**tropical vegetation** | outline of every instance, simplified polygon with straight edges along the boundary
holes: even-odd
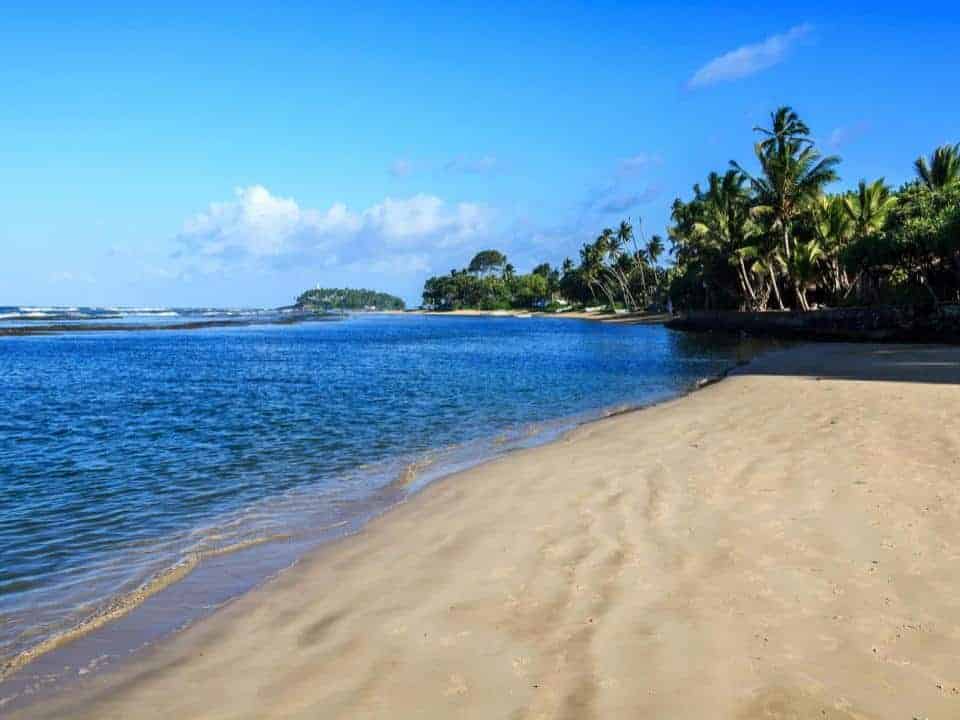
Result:
[[[882,179],[860,180],[852,190],[830,191],[839,180],[840,158],[820,151],[807,125],[791,107],[781,107],[771,114],[769,127],[753,128],[759,134],[749,166],[735,161],[693,186],[691,196],[674,200],[667,234],[670,248],[658,234],[647,237],[627,219],[582,245],[577,261],[567,258],[558,269],[544,262],[527,275],[518,274],[502,252],[488,249],[477,254],[466,268],[426,280],[423,304],[438,309],[479,308],[539,308],[574,305],[640,310],[666,307],[752,310],[809,310],[816,307],[887,304],[926,305],[960,301],[960,144],[944,145],[914,161],[913,178],[894,189]]]
[[[312,310],[329,310],[333,309],[350,310],[401,310],[405,309],[405,303],[401,298],[381,292],[366,289],[334,288],[318,288],[304,291],[297,299],[296,306],[303,309]]]
[[[914,163],[916,177],[894,190],[882,179],[860,180],[855,189],[832,194],[827,188],[838,180],[839,158],[820,154],[806,125],[791,108],[783,107],[772,114],[770,128],[754,128],[762,137],[753,147],[758,170],[753,174],[735,161],[723,174],[710,173],[705,188],[694,185],[691,199],[674,201],[669,235],[674,259],[670,296],[679,307],[755,310],[891,303],[922,304],[960,300],[960,145],[945,145]]]

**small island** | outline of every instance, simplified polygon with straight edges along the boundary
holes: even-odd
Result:
[[[373,311],[399,311],[405,309],[405,303],[401,298],[385,293],[367,289],[335,288],[323,288],[317,287],[300,294],[294,307],[299,310],[313,312],[327,312],[331,310]]]

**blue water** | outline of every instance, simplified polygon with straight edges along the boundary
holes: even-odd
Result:
[[[130,333],[85,333],[0,339],[0,661],[74,624],[192,554],[275,536],[303,537],[399,499],[423,477],[525,444],[613,407],[649,403],[675,394],[731,365],[741,351],[736,344],[707,341],[654,326],[614,326],[582,321],[543,319],[361,316],[335,323]]]

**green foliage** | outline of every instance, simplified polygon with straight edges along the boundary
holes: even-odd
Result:
[[[862,179],[854,191],[830,196],[825,188],[837,178],[838,157],[823,157],[816,148],[805,123],[787,106],[772,114],[770,128],[755,128],[763,136],[753,149],[761,172],[751,175],[735,161],[726,175],[710,174],[706,190],[695,184],[691,200],[675,200],[669,236],[676,265],[670,274],[669,297],[680,307],[763,309],[770,307],[807,309],[814,304],[839,304],[960,300],[960,145],[937,147],[929,161],[922,157],[914,163],[919,179],[893,192],[881,179],[870,182]]]
[[[545,306],[557,290],[558,273],[545,264],[538,266],[532,274],[518,275],[501,252],[490,250],[477,254],[466,269],[452,270],[449,275],[430,277],[425,283],[423,294],[424,305],[431,308],[444,310],[471,309],[493,310],[519,308],[531,309]],[[499,268],[502,274],[496,275],[491,273],[492,268]]]
[[[960,182],[960,143],[953,145],[943,145],[935,149],[929,161],[921,156],[914,162],[914,168],[919,179],[929,190],[939,190],[946,189]]]
[[[483,250],[475,255],[467,268],[470,273],[486,274],[491,272],[500,271],[504,269],[507,263],[506,256],[496,250]]]
[[[838,179],[839,158],[820,154],[808,127],[789,106],[772,112],[769,128],[754,128],[761,135],[753,150],[759,172],[752,173],[733,160],[725,173],[709,173],[705,185],[695,184],[690,200],[675,199],[668,234],[673,265],[665,268],[659,262],[666,249],[661,236],[647,238],[627,220],[604,230],[580,248],[578,261],[567,258],[559,269],[540,263],[528,274],[518,274],[499,250],[483,250],[474,257],[466,268],[426,280],[423,303],[434,308],[533,308],[598,305],[635,310],[666,305],[670,301],[679,308],[764,310],[867,303],[960,301],[960,144],[942,146],[914,163],[918,179],[894,191],[882,180],[861,180],[853,191],[831,194],[826,189]]]
[[[366,289],[332,288],[316,288],[302,293],[297,299],[296,304],[304,308],[320,310],[337,309],[362,310],[366,309],[387,310],[404,310],[405,304],[401,298],[384,293]]]

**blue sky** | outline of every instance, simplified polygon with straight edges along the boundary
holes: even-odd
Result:
[[[391,291],[417,303],[424,276],[464,265],[479,248],[500,247],[521,271],[540,259],[559,262],[605,226],[629,216],[648,233],[664,232],[672,199],[731,159],[751,160],[752,129],[780,104],[794,105],[825,149],[843,156],[841,188],[867,176],[899,183],[910,176],[913,158],[941,143],[960,141],[960,100],[956,91],[960,11],[948,5],[817,3],[765,10],[715,3],[326,3],[163,3],[148,11],[123,3],[31,3],[0,8],[0,304],[82,304],[268,306],[284,304],[313,284],[364,286]]]

